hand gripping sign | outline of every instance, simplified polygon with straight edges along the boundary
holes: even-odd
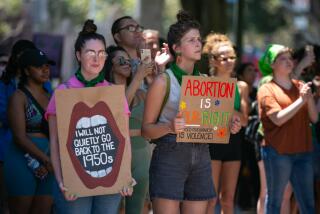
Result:
[[[228,143],[230,135],[229,127],[232,117],[234,106],[234,101],[236,85],[236,79],[232,78],[227,79],[214,77],[190,76],[184,76],[182,81],[180,101],[179,109],[183,116],[186,124],[183,132],[179,133],[177,136],[177,142],[209,143]]]
[[[125,105],[124,86],[108,86],[106,87],[97,87],[76,89],[56,90],[57,119],[59,143],[61,165],[64,184],[70,192],[77,193],[78,196],[86,196],[118,193],[123,187],[128,186],[131,182],[131,159],[128,128],[128,121],[125,117],[124,107]]]

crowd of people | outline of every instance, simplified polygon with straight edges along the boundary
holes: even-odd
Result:
[[[111,30],[115,45],[108,45],[92,20],[87,20],[75,41],[74,52],[79,67],[70,78],[53,90],[50,83],[50,67],[56,64],[50,59],[29,40],[20,40],[15,43],[9,57],[0,55],[0,164],[1,210],[12,214],[29,213],[147,213],[151,208],[155,214],[179,213],[234,213],[236,208],[236,194],[239,184],[238,179],[244,169],[250,169],[253,182],[247,187],[257,192],[255,200],[257,213],[313,213],[320,212],[320,127],[318,121],[320,106],[320,47],[315,45],[296,51],[279,44],[269,44],[259,62],[258,69],[250,62],[237,64],[237,54],[233,43],[225,34],[211,33],[202,39],[198,22],[187,11],[180,11],[177,15],[177,21],[170,26],[165,43],[161,43],[157,31],[144,28],[130,16],[124,16],[114,21]],[[106,87],[112,85],[124,85],[126,100],[123,107],[124,117],[131,137],[124,142],[130,147],[133,184],[114,194],[80,197],[65,186],[61,170],[55,90],[77,89],[91,87]],[[178,143],[176,137],[184,128],[186,123],[179,109],[182,78],[187,75],[194,76],[229,78],[234,77],[238,79],[235,91],[234,111],[229,128],[231,134],[229,144]],[[199,71],[196,64],[203,56],[208,58],[208,71]],[[262,77],[257,88],[254,83],[260,70]],[[140,49],[150,49],[151,54],[145,58]],[[257,165],[259,175],[255,177],[251,165]],[[250,160],[249,153],[255,154]],[[260,185],[255,190],[254,183]]]

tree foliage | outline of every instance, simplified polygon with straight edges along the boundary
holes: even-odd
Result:
[[[21,18],[22,2],[21,0],[1,0],[0,3],[0,41],[4,38],[8,36],[14,29],[19,19]]]
[[[280,0],[266,0],[262,1],[250,0],[246,0],[244,16],[244,28],[248,30],[252,30],[258,33],[270,33],[274,32],[287,24],[285,17],[284,8],[283,10],[282,4]]]

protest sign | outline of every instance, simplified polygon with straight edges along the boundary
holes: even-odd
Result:
[[[86,196],[118,193],[124,186],[128,186],[131,181],[131,154],[129,141],[128,124],[128,120],[124,112],[125,100],[124,86],[108,86],[106,87],[97,87],[57,90],[55,96],[56,96],[57,118],[60,157],[64,184],[70,192],[75,193],[79,196]]]
[[[177,142],[211,143],[228,143],[230,135],[229,127],[232,117],[234,106],[234,101],[236,86],[236,79],[232,78],[225,79],[225,78],[194,76],[184,76],[181,87],[181,92],[179,110],[182,114],[186,123],[185,130],[177,135]]]

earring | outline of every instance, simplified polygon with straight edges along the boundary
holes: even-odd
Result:
[[[176,57],[176,63],[180,63],[181,61],[181,52],[180,51],[176,51],[175,53]]]

